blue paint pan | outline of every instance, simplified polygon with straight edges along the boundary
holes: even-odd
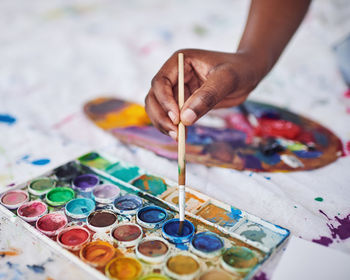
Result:
[[[78,198],[70,201],[66,204],[65,208],[65,212],[67,216],[73,219],[86,219],[95,209],[95,204],[93,200],[86,198]]]
[[[114,209],[118,214],[127,215],[132,215],[136,214],[141,207],[142,207],[143,203],[141,198],[135,195],[130,194],[126,194],[128,195],[121,196],[114,200]]]
[[[166,210],[160,207],[156,206],[145,206],[139,210],[136,217],[137,221],[138,224],[145,228],[160,228],[167,218],[167,214]]]
[[[195,227],[194,226],[190,221],[184,219],[184,223],[182,235],[178,235],[179,225],[179,219],[172,219],[165,222],[162,227],[162,236],[170,242],[176,244],[181,244],[186,243],[190,241],[195,231]]]
[[[224,247],[224,242],[217,234],[207,231],[194,235],[190,243],[190,250],[194,253],[200,257],[205,258],[210,258],[215,257],[221,255],[221,252]]]

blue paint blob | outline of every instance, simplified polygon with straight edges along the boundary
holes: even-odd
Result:
[[[138,214],[137,214],[139,219],[144,222],[149,223],[159,223],[165,220],[167,216],[167,214],[165,210],[159,207],[155,206],[147,206],[139,210]]]
[[[31,164],[36,165],[41,165],[39,166],[45,165],[50,163],[50,159],[49,159],[43,158],[45,159],[40,159],[32,161],[31,160]]]
[[[209,232],[202,232],[200,233],[195,235],[191,241],[194,248],[200,251],[204,252],[209,253],[222,249],[224,245],[222,241],[216,234]]]
[[[190,241],[195,231],[195,227],[194,226],[190,221],[186,220],[184,222],[183,231],[181,235],[180,236],[178,232],[179,230],[179,223],[180,225],[179,219],[171,219],[164,223],[163,227],[162,228],[162,233],[163,237],[167,239],[169,242],[177,244],[180,243],[185,243]]]
[[[302,150],[298,151],[294,151],[292,152],[300,158],[308,158],[306,159],[316,158],[320,157],[323,153],[320,151],[313,151]]]
[[[41,274],[43,274],[45,272],[45,268],[41,265],[27,265],[27,268],[31,270],[36,273]]]
[[[67,215],[73,218],[82,219],[80,218],[85,218],[90,215],[89,214],[93,212],[95,208],[95,204],[93,200],[85,198],[78,198],[72,200],[66,204],[65,208],[66,212]]]
[[[140,208],[142,207],[142,199],[139,197],[135,195],[128,194],[128,195],[121,196],[117,198],[114,202],[114,205],[117,210],[121,212],[125,211],[127,212],[132,211],[136,211]]]
[[[231,207],[231,212],[227,212],[229,213],[227,214],[230,218],[235,220],[238,221],[242,218],[242,212],[241,210],[236,208],[232,206]]]
[[[10,125],[14,124],[16,122],[16,118],[8,114],[0,114],[0,122]]]

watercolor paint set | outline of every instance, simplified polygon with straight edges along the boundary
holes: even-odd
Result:
[[[261,266],[279,249],[290,233],[287,229],[280,227],[248,213],[209,197],[189,187],[186,188],[186,218],[181,235],[179,231],[178,208],[178,191],[176,183],[155,174],[151,174],[139,167],[98,152],[91,152],[1,194],[0,200],[1,204],[0,210],[13,219],[14,215],[25,228],[56,251],[99,279],[142,279],[146,280],[165,279],[251,279]]]

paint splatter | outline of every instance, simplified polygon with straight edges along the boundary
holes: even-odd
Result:
[[[200,36],[204,36],[206,35],[208,31],[204,26],[196,24],[196,25],[193,26],[193,32],[198,35]]]
[[[33,160],[29,159],[32,157],[29,155],[25,155],[18,161],[16,162],[19,163],[23,161],[23,162],[34,165],[38,166],[42,166],[50,163],[50,159],[46,158],[37,159]]]
[[[19,250],[14,248],[10,248],[10,250],[2,251],[0,251],[0,257],[11,256],[16,256],[20,254],[22,252]]]
[[[31,270],[36,273],[41,274],[43,274],[45,271],[45,269],[43,265],[27,265],[27,268]]]
[[[16,122],[16,118],[8,114],[0,114],[0,123],[4,123],[8,125],[12,125]]]
[[[259,275],[254,276],[253,280],[269,280],[267,277],[266,273],[262,272],[258,274]]]
[[[313,200],[320,202],[322,202],[324,199],[321,197],[317,197]]]
[[[314,239],[311,241],[327,246],[333,243],[334,240],[338,238],[341,240],[345,240],[349,238],[350,238],[350,214],[345,217],[342,219],[336,216],[335,215],[334,219],[331,219],[321,210],[318,211],[325,216],[329,221],[334,221],[334,220],[339,224],[335,227],[334,223],[328,223],[326,224],[330,231],[331,237],[324,236],[320,236],[320,238],[318,239]]]

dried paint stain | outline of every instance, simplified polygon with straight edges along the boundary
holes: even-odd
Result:
[[[242,213],[240,210],[233,207],[231,207],[231,211],[228,211],[215,205],[210,203],[201,209],[197,214],[199,216],[211,222],[219,225],[225,227],[231,227],[235,225],[242,217],[241,215]]]

